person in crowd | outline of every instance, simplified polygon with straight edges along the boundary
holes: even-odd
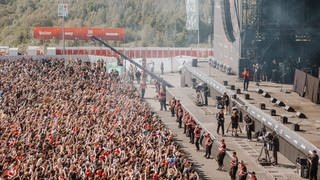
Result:
[[[319,157],[316,150],[313,150],[312,153],[312,155],[309,155],[308,159],[310,164],[309,179],[312,180],[317,180],[318,167]]]
[[[2,99],[0,103],[0,115],[1,119],[0,128],[0,162],[1,168],[0,179],[150,179],[154,177],[161,179],[180,179],[197,176],[193,166],[173,139],[172,132],[166,129],[158,117],[153,115],[151,108],[139,96],[138,91],[128,84],[125,78],[115,72],[108,73],[101,62],[96,62],[99,64],[88,65],[78,60],[65,64],[64,60],[54,59],[47,59],[43,64],[39,61],[25,58],[17,61],[5,60],[0,62],[1,69],[0,74],[0,88],[3,92]]]
[[[254,122],[248,114],[247,114],[244,119],[244,120],[246,124],[245,124],[247,135],[248,142],[249,141],[253,140],[252,139],[252,132],[254,129]]]
[[[208,159],[210,159],[211,153],[213,142],[213,141],[209,133],[205,134],[205,153],[204,157]]]
[[[243,86],[244,84],[243,91],[248,91],[248,89],[250,78],[250,74],[249,69],[245,68],[243,72],[242,71],[242,76],[244,80],[244,83]]]
[[[144,80],[140,83],[141,95],[142,100],[144,97],[147,86],[146,81]]]
[[[247,168],[245,165],[243,160],[241,160],[239,164],[239,175],[238,173],[239,177],[239,180],[246,180],[247,178],[247,173],[248,175]]]
[[[223,138],[220,143],[220,146],[218,150],[219,150],[217,155],[217,159],[218,165],[219,166],[217,170],[223,170],[223,163],[226,152],[226,146],[225,141]]]
[[[231,117],[231,125],[232,131],[231,129],[232,136],[238,136],[237,129],[238,131],[239,122],[239,118],[238,111],[233,111]]]
[[[224,105],[225,110],[225,114],[228,114],[229,110],[229,107],[230,101],[229,97],[225,91],[222,97],[222,98]]]
[[[236,179],[236,175],[238,170],[238,163],[239,165],[237,154],[236,152],[233,152],[232,157],[230,163],[230,168],[229,173],[231,180],[235,180]]]
[[[209,90],[209,88],[206,82],[205,84],[204,82],[203,87],[204,101],[204,106],[208,106],[208,97],[210,93]]]
[[[225,122],[223,110],[222,108],[216,115],[217,123],[217,133],[218,135],[221,127],[222,134],[221,132],[222,136],[224,136],[224,122]]]
[[[195,140],[195,144],[197,152],[198,151],[200,150],[200,140],[202,128],[198,125],[197,125],[194,132]]]
[[[174,117],[175,113],[175,107],[177,103],[177,101],[174,96],[170,101],[170,104],[169,102],[170,106],[171,116]]]

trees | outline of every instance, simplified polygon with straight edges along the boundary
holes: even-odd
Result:
[[[185,29],[186,12],[185,11],[185,0],[161,0],[161,4],[157,1],[151,0],[89,0],[85,1],[79,0],[64,1],[68,3],[69,11],[68,16],[65,20],[65,27],[121,27],[126,28],[127,36],[126,43],[131,44],[135,41],[138,41],[133,44],[147,46],[189,46],[191,42],[186,41],[188,33]],[[19,43],[28,43],[33,38],[28,35],[34,26],[46,26],[61,27],[61,20],[57,15],[57,11],[58,1],[36,0],[2,0],[0,3],[0,44],[5,44],[15,46]],[[201,2],[201,20],[200,27],[204,30],[200,33],[201,41],[206,42],[206,37],[210,30],[210,26],[207,21],[208,17],[208,5]],[[21,27],[27,27],[26,32],[20,32]],[[11,35],[8,36],[9,31]],[[53,40],[51,43],[55,43]]]

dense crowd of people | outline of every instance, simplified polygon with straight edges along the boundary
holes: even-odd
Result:
[[[33,60],[29,58],[15,61],[0,61],[0,116],[1,120],[0,127],[0,177],[5,179],[10,178],[31,179],[129,179],[200,179],[191,163],[173,140],[173,134],[165,128],[160,119],[152,112],[150,107],[143,101],[136,90],[125,78],[121,78],[117,72],[108,73],[102,62],[92,63],[87,63],[76,60],[67,62],[55,59]]]

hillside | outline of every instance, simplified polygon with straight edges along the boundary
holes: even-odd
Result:
[[[126,39],[125,46],[139,46],[182,47],[191,46],[197,43],[197,32],[187,31],[185,27],[186,13],[185,0],[88,0],[64,0],[64,3],[68,3],[69,7],[69,14],[65,21],[65,27],[122,27],[126,28]],[[12,47],[25,47],[28,45],[38,45],[55,46],[59,45],[59,41],[49,41],[41,42],[32,38],[32,27],[38,26],[61,27],[62,20],[57,15],[58,0],[0,0],[0,45],[8,45]],[[210,0],[200,0],[200,41],[203,46],[209,46],[208,40],[211,32],[211,24],[208,23],[211,9],[210,4]],[[88,45],[91,42],[75,41],[67,41],[65,45],[70,46]]]

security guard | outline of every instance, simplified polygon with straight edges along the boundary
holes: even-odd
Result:
[[[239,180],[246,180],[247,176],[247,169],[243,161],[244,160],[241,160],[239,166],[239,175],[238,173],[239,177]]]
[[[236,179],[236,175],[238,168],[238,158],[236,152],[233,152],[232,158],[230,162],[230,169],[229,174],[231,178],[231,180],[235,180]]]

